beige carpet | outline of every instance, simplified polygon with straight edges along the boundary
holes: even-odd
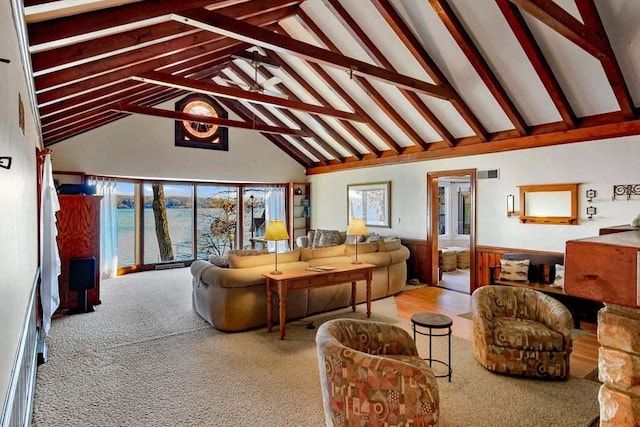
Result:
[[[365,318],[362,305],[355,314],[346,309],[287,324],[287,340],[279,341],[277,333],[267,334],[265,329],[229,334],[212,329],[191,310],[190,275],[188,269],[138,273],[101,282],[101,304],[94,313],[60,317],[54,320],[48,341],[50,346],[49,361],[38,369],[33,421],[38,426],[319,426],[324,423],[314,340],[316,329],[306,329],[308,320],[317,326],[327,319],[338,317]],[[573,378],[564,382],[548,382],[507,377],[490,373],[474,362],[470,342],[454,337],[452,341],[453,383],[438,379],[443,426],[586,426],[598,415],[597,382]],[[373,320],[394,323],[409,329],[409,321],[398,318],[393,297],[373,302]],[[435,339],[436,355],[442,354],[445,339]],[[421,355],[426,350],[426,337],[419,337]]]

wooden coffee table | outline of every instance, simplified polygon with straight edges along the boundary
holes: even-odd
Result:
[[[343,264],[327,266],[331,270],[321,271],[313,271],[309,269],[286,271],[281,274],[263,274],[266,280],[267,300],[267,322],[268,332],[271,332],[273,324],[272,295],[277,292],[279,300],[279,317],[280,339],[284,339],[286,322],[286,305],[287,293],[291,291],[309,289],[329,286],[351,282],[351,308],[355,312],[356,282],[362,280],[366,280],[366,309],[367,317],[370,317],[371,309],[371,291],[372,271],[375,265],[362,263],[360,264]]]

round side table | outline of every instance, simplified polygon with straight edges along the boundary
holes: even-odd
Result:
[[[446,367],[446,373],[439,375],[433,375],[438,378],[448,377],[448,381],[451,382],[452,371],[451,362],[451,347],[452,319],[445,315],[433,313],[418,313],[411,316],[414,342],[416,339],[416,334],[424,335],[429,337],[429,357],[424,359],[429,362],[430,368],[434,362],[442,365]],[[444,337],[448,337],[448,357],[447,362],[433,358],[432,347],[432,337]],[[446,328],[446,332],[438,333],[434,333],[434,330],[441,330]],[[417,330],[417,326],[428,330],[424,331]]]

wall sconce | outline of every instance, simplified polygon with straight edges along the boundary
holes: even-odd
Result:
[[[514,205],[515,201],[514,195],[510,194],[507,197],[507,216],[510,217],[514,215],[515,211]]]
[[[9,169],[10,169],[12,161],[12,157],[0,157],[0,168]]]
[[[630,199],[632,195],[640,195],[640,184],[630,184],[626,185],[613,185],[613,193],[612,201],[616,201],[616,196],[621,196],[626,195],[627,200],[631,200]]]
[[[587,213],[589,219],[592,219],[593,216],[596,215],[597,210],[596,207],[590,206],[589,205],[586,209],[586,213]]]
[[[595,199],[596,195],[596,190],[590,189],[586,191],[586,195],[587,201],[591,203],[594,197]]]

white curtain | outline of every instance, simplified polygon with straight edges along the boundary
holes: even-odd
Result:
[[[116,181],[111,179],[97,178],[95,182],[97,194],[104,196],[101,202],[100,240],[101,238],[100,257],[101,261],[100,272],[102,278],[115,277],[117,272],[118,258],[117,210],[116,189]]]
[[[267,191],[265,199],[265,220],[267,224],[271,220],[282,220],[286,226],[287,220],[285,201],[285,187],[272,187]],[[267,249],[271,252],[285,252],[289,250],[289,241],[281,241],[275,242],[270,240],[267,244]]]
[[[45,154],[41,191],[40,239],[41,243],[40,257],[41,263],[41,285],[40,292],[43,315],[43,330],[46,335],[51,327],[51,317],[59,305],[60,301],[58,287],[58,277],[61,272],[61,263],[56,238],[57,234],[56,213],[60,208],[53,178],[50,154]]]

